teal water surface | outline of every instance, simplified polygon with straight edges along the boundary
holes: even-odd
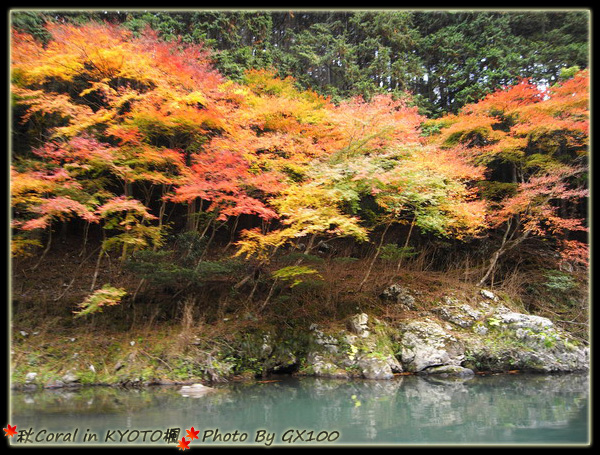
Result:
[[[12,393],[10,424],[17,425],[19,436],[11,439],[12,444],[26,445],[69,444],[157,445],[176,444],[192,426],[199,436],[188,444],[190,449],[212,444],[271,446],[307,444],[312,445],[394,445],[439,444],[473,445],[484,444],[585,445],[589,443],[589,380],[587,375],[498,375],[476,376],[467,380],[435,377],[399,376],[390,381],[344,380],[309,378],[285,378],[262,382],[232,383],[217,386],[218,392],[195,398],[182,396],[176,387],[155,387],[138,390],[97,387]]]

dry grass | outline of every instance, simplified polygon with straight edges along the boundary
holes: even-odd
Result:
[[[31,269],[37,258],[13,261],[13,325],[30,330],[34,327],[50,332],[60,328],[72,330],[83,327],[99,330],[126,332],[143,328],[148,332],[165,325],[176,325],[182,333],[190,333],[209,326],[216,327],[224,320],[235,321],[240,330],[252,325],[273,322],[282,326],[316,323],[333,323],[359,311],[370,311],[385,319],[399,320],[411,317],[410,313],[384,304],[378,297],[385,288],[394,283],[400,283],[412,291],[416,298],[419,310],[431,309],[447,294],[467,298],[478,292],[474,285],[481,276],[486,261],[475,260],[473,253],[466,251],[450,254],[445,249],[431,245],[419,249],[419,255],[403,259],[399,267],[397,262],[377,259],[364,286],[360,287],[374,251],[367,248],[360,253],[368,255],[363,259],[350,258],[358,250],[345,243],[336,244],[335,255],[316,257],[304,263],[318,271],[319,275],[308,275],[300,285],[292,287],[285,283],[278,283],[272,297],[262,312],[258,312],[272,284],[266,269],[258,281],[250,281],[236,292],[232,292],[233,281],[222,280],[173,297],[174,293],[145,284],[141,287],[139,278],[125,271],[119,262],[106,258],[97,280],[97,286],[108,282],[117,287],[123,287],[136,296],[135,302],[126,299],[119,307],[107,308],[104,313],[78,319],[73,318],[72,311],[89,293],[95,262],[91,242],[83,256],[77,244],[65,243],[50,251],[33,275]],[[586,278],[578,278],[579,287],[571,293],[569,303],[558,301],[545,288],[543,271],[551,268],[551,262],[535,252],[524,251],[507,258],[488,287],[505,295],[522,309],[562,321],[565,328],[584,334],[588,322]],[[290,264],[282,257],[270,266],[271,271]]]

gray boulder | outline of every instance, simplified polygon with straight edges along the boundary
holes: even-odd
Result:
[[[314,376],[332,378],[343,378],[345,379],[350,377],[349,373],[342,367],[333,362],[329,357],[316,352],[310,352],[306,358],[308,369]]]
[[[480,292],[481,296],[482,296],[485,298],[493,301],[496,302],[499,300],[497,296],[492,292],[488,290],[482,289]]]
[[[326,351],[334,353],[338,351],[338,340],[334,337],[326,334],[320,330],[317,324],[311,324],[310,328],[312,341],[326,350]]]
[[[368,315],[365,313],[360,313],[355,315],[350,319],[348,324],[350,331],[354,333],[360,337],[364,338],[368,337],[370,333],[368,329]]]
[[[483,312],[465,303],[461,303],[452,299],[447,297],[445,300],[445,305],[439,308],[437,311],[441,319],[450,322],[463,328],[467,328],[472,326],[485,315]]]
[[[425,320],[419,320],[410,322],[403,327],[402,334],[400,341],[401,349],[401,361],[403,368],[410,372],[418,372],[432,366],[449,365],[460,365],[465,358],[463,345],[453,336],[447,333],[440,325],[433,321],[427,319]]]
[[[387,338],[381,334],[371,332],[368,328],[369,317],[363,312],[350,318],[348,322],[349,331],[341,331],[334,336],[323,332],[315,325],[310,326],[312,343],[312,347],[305,360],[304,371],[315,376],[340,378],[359,377],[367,379],[385,380],[392,379],[394,372],[402,372],[402,366],[395,357],[390,347],[386,342]]]
[[[432,375],[440,375],[440,377],[454,376],[461,377],[469,377],[474,375],[474,373],[471,369],[456,365],[441,365],[443,366],[431,367],[420,371],[419,374]]]
[[[504,307],[499,307],[495,313],[486,319],[486,324],[489,329],[485,337],[481,337],[478,343],[473,343],[470,349],[470,357],[474,358],[485,369],[494,369],[498,370],[515,369],[534,372],[560,372],[585,371],[589,369],[589,348],[575,341],[564,331],[557,327],[548,318],[511,311]]]
[[[410,310],[416,310],[415,302],[415,298],[412,294],[409,289],[399,284],[393,284],[387,288],[380,294],[380,298],[385,302],[398,304]]]
[[[389,362],[385,359],[373,356],[361,356],[357,363],[361,371],[363,377],[366,379],[385,380],[393,378],[393,372]]]
[[[70,370],[69,370],[61,378],[63,383],[67,385],[77,383],[79,380],[78,376]]]

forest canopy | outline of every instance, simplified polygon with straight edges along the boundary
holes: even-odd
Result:
[[[583,70],[589,66],[589,12],[575,10],[443,11],[352,10],[248,11],[206,11],[202,10],[176,11],[62,11],[49,12],[15,11],[12,18],[13,26],[43,41],[51,38],[43,26],[48,22],[84,23],[91,20],[119,24],[139,36],[149,25],[165,42],[179,39],[184,43],[201,44],[213,51],[212,60],[221,74],[239,82],[248,69],[274,69],[279,78],[293,76],[300,87],[339,100],[359,94],[367,98],[378,93],[411,94],[423,114],[438,116],[448,112],[456,112],[465,104],[477,101],[501,86],[512,85],[522,78],[529,78],[540,84],[552,85],[558,81],[562,70],[576,66]]]
[[[56,226],[70,224],[82,230],[82,245],[91,231],[101,237],[98,264],[105,255],[116,254],[143,278],[189,286],[211,274],[230,270],[240,259],[260,271],[284,250],[296,249],[304,253],[291,265],[273,273],[274,279],[295,283],[316,271],[299,263],[335,238],[372,247],[372,259],[403,253],[441,239],[450,249],[479,251],[479,285],[490,279],[503,257],[530,242],[553,255],[556,266],[587,267],[589,110],[588,19],[587,12],[337,11],[262,12],[228,11],[35,12],[13,12],[11,36],[11,161],[12,249],[17,258],[50,246]],[[208,260],[209,247],[225,231],[232,249],[226,260]],[[386,233],[397,227],[404,230],[401,242],[386,244]]]

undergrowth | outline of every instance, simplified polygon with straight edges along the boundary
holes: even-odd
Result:
[[[259,266],[230,259],[231,255],[216,247],[209,252],[189,250],[191,256],[178,262],[178,267],[188,269],[188,274],[173,273],[167,264],[177,262],[177,252],[145,253],[145,262],[141,268],[109,256],[96,278],[96,290],[90,289],[96,262],[67,241],[52,248],[34,272],[30,269],[40,258],[32,257],[13,261],[11,291],[11,332],[13,380],[23,381],[28,371],[35,368],[41,381],[54,381],[71,368],[82,372],[81,381],[90,383],[150,381],[158,377],[179,381],[223,378],[235,371],[244,374],[262,374],[270,368],[253,355],[240,358],[240,334],[265,333],[285,329],[305,329],[314,323],[333,329],[342,328],[349,317],[359,312],[365,312],[389,325],[408,320],[436,307],[448,296],[460,301],[478,294],[474,278],[483,266],[468,255],[442,255],[438,250],[394,257],[395,247],[387,247],[385,256],[376,261],[365,286],[360,285],[371,259],[369,250],[359,254],[342,243],[331,252],[303,255],[293,250],[284,252],[269,264]],[[497,272],[490,289],[517,310],[545,316],[583,342],[588,341],[588,275],[583,271],[553,269],[543,255],[512,255]],[[406,287],[415,297],[416,308],[412,310],[384,302],[379,296],[385,288],[396,283]],[[82,311],[93,304],[102,304],[102,312]]]

